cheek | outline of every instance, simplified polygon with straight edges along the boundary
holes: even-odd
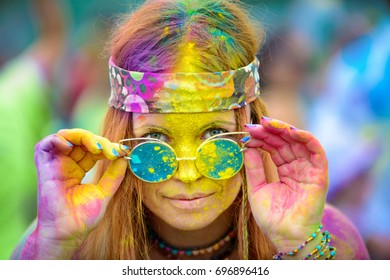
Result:
[[[142,187],[142,199],[143,203],[148,209],[153,210],[151,209],[156,209],[158,204],[157,201],[157,199],[155,191],[156,186],[154,186],[150,184],[144,183]]]
[[[221,208],[223,210],[227,209],[234,201],[236,198],[241,188],[242,182],[242,178],[240,174],[238,174],[232,178],[223,182],[222,185],[221,192],[217,193],[216,197]]]

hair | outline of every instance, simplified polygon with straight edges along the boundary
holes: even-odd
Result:
[[[113,32],[110,47],[110,53],[114,61],[119,67],[129,70],[148,72],[169,72],[178,67],[186,55],[185,44],[195,43],[197,57],[186,63],[180,71],[195,69],[201,71],[212,72],[239,68],[252,62],[263,40],[263,33],[259,25],[255,24],[237,1],[221,0],[208,1],[176,0],[156,0],[145,2],[142,6],[123,21]],[[149,244],[146,227],[146,210],[142,202],[142,183],[128,169],[123,181],[107,207],[106,213],[96,228],[91,231],[79,252],[78,258],[89,259],[148,259]],[[245,173],[243,175],[243,190],[237,199],[242,207],[242,211],[236,211],[235,223],[238,229],[245,229],[238,232],[238,252],[241,259],[246,255],[251,259],[271,259],[276,252],[274,245],[256,224],[247,201]],[[118,142],[121,139],[133,137],[132,114],[109,107],[103,126],[103,136],[114,142]],[[258,123],[261,116],[267,113],[262,100],[258,99],[250,104],[252,123]],[[245,108],[235,110],[238,130],[244,131],[244,124],[248,122]],[[272,164],[268,154],[262,153],[263,159],[266,170],[267,181],[272,181]],[[108,161],[103,161],[97,166],[96,179],[100,178],[108,166]]]

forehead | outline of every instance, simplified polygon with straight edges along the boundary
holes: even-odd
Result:
[[[133,126],[135,131],[142,129],[147,127],[156,126],[162,127],[174,133],[178,133],[184,131],[190,132],[193,131],[198,131],[214,123],[219,124],[224,124],[225,126],[229,126],[233,129],[235,129],[236,123],[234,112],[232,109],[231,111],[221,112],[193,113],[185,113],[175,114],[171,113],[163,114],[145,114],[133,113]]]

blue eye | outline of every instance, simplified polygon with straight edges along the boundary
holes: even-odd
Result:
[[[219,128],[213,128],[208,130],[207,130],[203,136],[202,137],[203,139],[207,139],[216,135],[223,134],[221,133],[226,133],[227,131],[227,130]]]
[[[156,139],[166,142],[170,141],[169,140],[169,138],[167,136],[160,132],[151,132],[149,133],[148,133],[142,136],[144,138]]]

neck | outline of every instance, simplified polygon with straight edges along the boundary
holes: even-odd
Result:
[[[210,224],[200,229],[192,230],[184,230],[175,228],[150,213],[149,223],[152,228],[160,238],[173,247],[182,248],[200,248],[208,246],[218,241],[222,237],[224,237],[229,231],[234,223],[233,205],[229,208]],[[204,255],[205,259],[210,256]]]

